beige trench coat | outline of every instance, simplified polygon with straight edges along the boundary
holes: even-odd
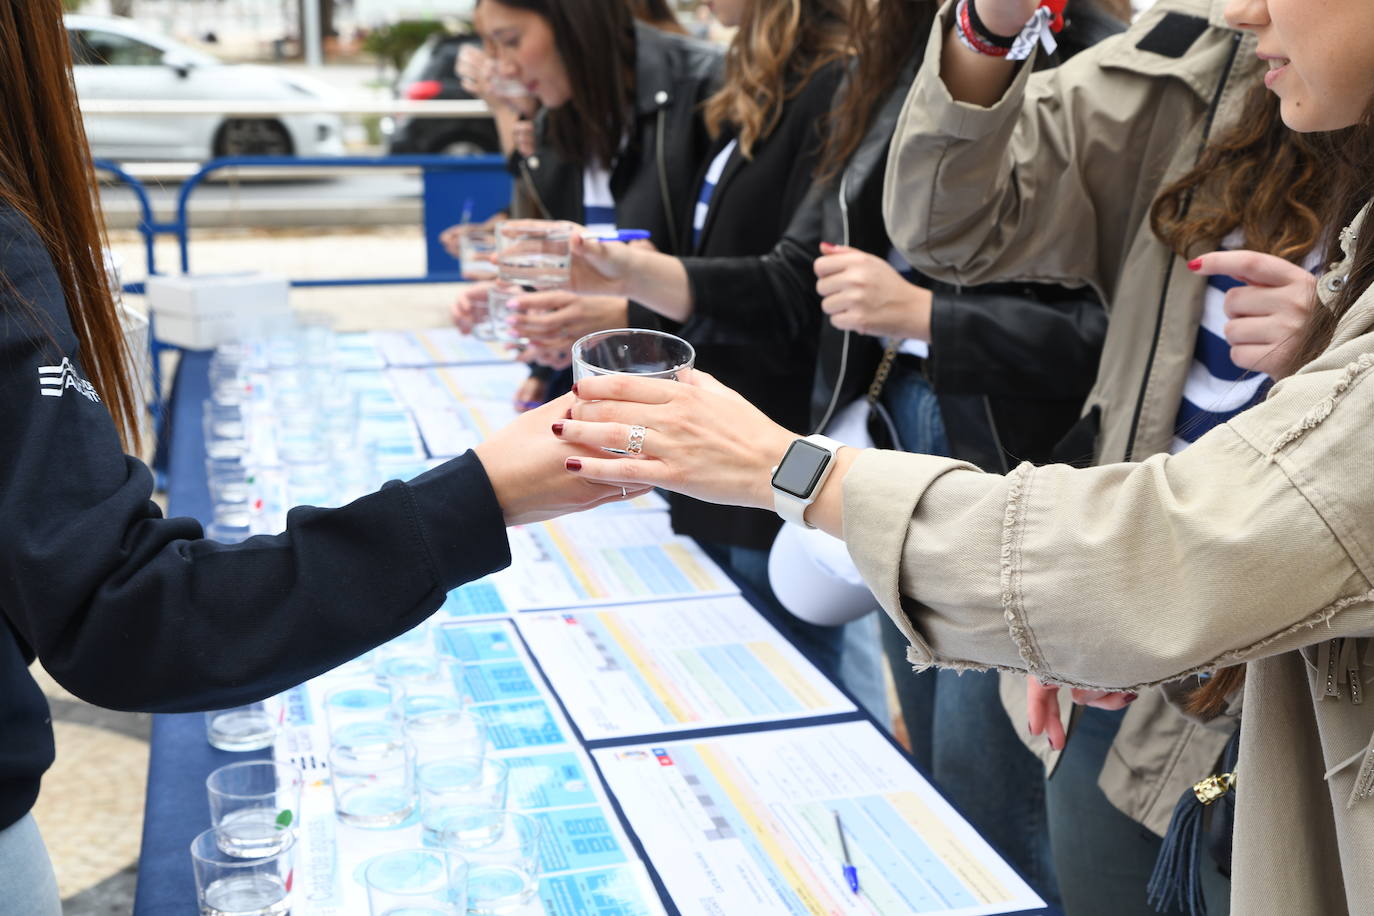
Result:
[[[1053,70],[1033,74],[1025,66],[999,104],[987,109],[953,102],[937,73],[945,31],[937,28],[898,125],[888,165],[884,207],[891,236],[913,265],[940,279],[969,284],[1012,278],[1094,287],[1108,305],[1111,317],[1098,379],[1084,409],[1101,417],[1094,458],[1098,462],[1140,460],[1169,448],[1201,316],[1206,285],[1149,230],[1149,209],[1161,188],[1191,168],[1206,138],[1233,125],[1261,70],[1252,39],[1225,27],[1222,0],[1160,0],[1126,33],[1106,40]],[[1234,724],[1228,720],[1205,726],[1184,716],[1155,690],[1129,708],[1098,781],[1108,798],[1127,815],[1162,835],[1181,792],[1211,773]],[[1152,33],[1168,15],[1190,17],[1197,35],[1176,57],[1153,49]],[[1013,722],[1025,722],[1024,683],[1006,677],[1002,694]],[[1052,767],[1055,759],[1042,739],[1027,741]]]
[[[1233,861],[1232,913],[1249,915],[1370,913],[1374,896],[1374,704],[1363,695],[1374,670],[1374,382],[1374,289],[1368,289],[1342,321],[1327,353],[1276,386],[1266,402],[1212,431],[1179,455],[1087,469],[1024,466],[1002,478],[948,459],[873,450],[860,455],[844,482],[845,539],[866,581],[910,641],[909,658],[916,666],[989,666],[1089,688],[1140,690],[1225,665],[1247,663]]]

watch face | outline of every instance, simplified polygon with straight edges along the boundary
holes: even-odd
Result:
[[[821,474],[832,458],[830,451],[803,440],[796,440],[792,444],[773,475],[772,484],[775,488],[801,499],[809,499],[812,495]]]

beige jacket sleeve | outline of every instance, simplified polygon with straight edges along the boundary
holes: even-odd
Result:
[[[1032,74],[1031,62],[1024,64],[1000,102],[989,108],[954,101],[939,74],[942,52],[954,14],[948,3],[930,37],[924,60],[903,107],[888,156],[883,209],[889,236],[913,266],[949,283],[974,284],[1010,278],[1113,290],[1135,227],[1139,225],[1168,163],[1154,161],[1186,140],[1191,112],[1200,117],[1207,104],[1190,80],[1160,74],[1160,67],[1179,63],[1134,48],[1142,33],[1154,27],[1166,10],[1151,10],[1129,32],[1108,38],[1056,68]],[[1206,14],[1204,4],[1173,1],[1160,6]],[[1205,70],[1205,62],[1189,61],[1189,66]]]
[[[844,481],[845,537],[856,564],[887,612],[912,641],[912,663],[1023,669],[1045,680],[1102,689],[1138,689],[1197,672],[1288,651],[1328,638],[1374,634],[1374,375],[1374,333],[1355,339],[1275,387],[1268,401],[1205,436],[1182,454],[1090,469],[1023,466],[1006,477],[989,476],[957,461],[873,450],[858,458]]]

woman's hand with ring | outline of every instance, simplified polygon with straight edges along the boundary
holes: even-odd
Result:
[[[710,502],[772,508],[771,471],[797,436],[770,420],[739,395],[700,370],[683,371],[677,382],[618,375],[583,378],[574,386],[577,397],[570,419],[553,424],[554,432],[567,442],[589,447],[593,456],[570,458],[567,469],[583,477],[630,487],[659,486]],[[645,427],[640,456],[602,457],[596,450],[626,451],[634,426]]]

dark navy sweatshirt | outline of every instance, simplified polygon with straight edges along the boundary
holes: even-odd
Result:
[[[14,210],[0,206],[0,830],[30,811],[54,750],[48,704],[26,668],[36,656],[61,685],[89,702],[116,709],[167,712],[227,707],[272,695],[329,669],[415,626],[439,607],[449,589],[503,567],[511,561],[501,511],[481,463],[471,452],[406,483],[395,482],[340,509],[294,508],[284,533],[231,546],[206,541],[196,520],[164,518],[150,498],[153,482],[147,467],[123,453],[111,416],[90,386],[51,259],[30,224]]]

